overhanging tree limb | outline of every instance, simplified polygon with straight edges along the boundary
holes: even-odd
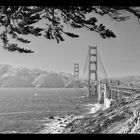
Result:
[[[96,25],[98,24],[95,23],[99,20],[94,15],[98,14],[102,16],[107,15],[111,17],[113,19],[117,21],[124,21],[129,19],[130,17],[130,13],[132,14],[139,19],[140,19],[140,6],[1,6],[0,9],[0,22],[1,26],[0,27],[5,27],[7,31],[2,31],[0,38],[1,38],[4,44],[4,45],[8,45],[9,49],[8,49],[10,52],[10,47],[12,51],[16,51],[28,53],[31,53],[32,51],[22,48],[19,47],[18,44],[12,44],[10,45],[8,35],[9,34],[14,37],[12,38],[23,43],[30,43],[30,41],[21,37],[18,36],[21,35],[28,35],[30,34],[36,36],[40,36],[44,33],[45,33],[45,37],[49,39],[56,39],[58,43],[65,40],[63,36],[63,34],[64,34],[70,37],[78,37],[78,35],[68,32],[64,31],[63,24],[63,23],[68,24],[73,28],[81,28],[85,27],[87,29],[91,31],[97,32],[103,38],[108,38],[112,37],[114,38],[116,37],[112,30],[107,29],[103,24]],[[41,27],[36,27],[35,24],[42,20],[46,20],[46,28],[44,29]],[[91,17],[87,20],[86,15],[90,13]]]

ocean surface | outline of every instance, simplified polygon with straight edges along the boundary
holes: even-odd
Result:
[[[79,115],[89,111],[88,103],[89,104],[93,104],[97,101],[96,100],[95,98],[88,98],[87,95],[87,89],[50,89],[42,88],[38,89],[32,88],[0,88],[0,133],[37,133],[42,129],[43,125],[45,123],[45,118],[51,116],[63,116],[67,114]]]

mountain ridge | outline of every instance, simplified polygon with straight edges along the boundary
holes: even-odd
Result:
[[[24,67],[19,67],[7,64],[0,64],[0,87],[9,87],[13,88],[20,87],[28,87],[53,88],[73,88],[74,86],[74,77],[72,74],[64,72],[56,72],[44,70],[42,70],[38,68],[34,68],[32,69]],[[131,86],[140,87],[140,76],[134,75],[130,75],[126,76],[117,78],[111,78],[108,80],[113,81],[119,81],[122,85]],[[81,79],[76,82],[76,87],[83,88],[81,87],[89,86]]]
[[[68,82],[73,81],[73,75],[71,74],[66,73],[62,72],[54,72],[50,71],[50,72],[36,68],[35,69],[31,69],[24,67],[20,67],[14,66],[7,64],[0,64],[0,87],[13,87],[11,88],[20,87],[36,87],[53,88],[64,88],[67,84]]]

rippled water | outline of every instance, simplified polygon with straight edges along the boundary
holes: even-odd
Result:
[[[78,115],[88,111],[89,108],[85,105],[89,103],[95,103],[97,99],[93,98],[90,98],[90,99],[86,96],[88,92],[84,89],[47,89],[43,88],[36,90],[32,88],[17,88],[19,89],[11,88],[6,89],[1,87],[0,92],[0,133],[35,133],[39,131],[41,129],[46,117],[51,116],[49,115],[59,116],[67,114],[73,114]]]

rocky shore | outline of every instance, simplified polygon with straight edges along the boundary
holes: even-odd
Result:
[[[58,116],[54,117],[52,116],[46,119],[46,123],[44,124],[45,128],[44,129],[40,131],[40,133],[45,134],[93,134],[98,133],[103,134],[101,133],[108,134],[121,134],[140,133],[140,94],[138,94],[130,97],[124,98],[117,102],[112,104],[109,108],[105,109],[101,105],[97,104],[93,105],[90,112],[80,116],[68,115],[61,117]]]
[[[132,133],[137,134],[135,133],[140,133],[140,94],[138,95],[134,95],[130,97],[126,98],[122,98],[120,101],[113,104],[108,109],[104,110],[99,110],[95,113],[86,114],[81,118],[74,119],[72,122],[67,125],[62,133],[67,134],[76,134],[80,133],[85,134],[93,134],[97,133],[112,134],[128,134]]]
[[[103,106],[99,104],[90,104],[88,105],[87,105],[89,110],[90,110],[89,112],[84,114],[85,115],[73,115],[57,116],[52,116],[45,118],[44,123],[44,128],[38,133],[43,134],[63,134],[61,133],[65,132],[65,128],[75,120],[78,119],[82,118],[81,119],[88,114],[92,114],[96,112],[101,109],[103,109]]]
[[[39,133],[44,134],[58,134],[63,132],[66,126],[70,123],[75,119],[81,117],[79,116],[67,115],[65,116],[51,116],[45,119],[46,124],[45,122],[44,127],[46,128],[42,128],[44,129],[39,132]]]

